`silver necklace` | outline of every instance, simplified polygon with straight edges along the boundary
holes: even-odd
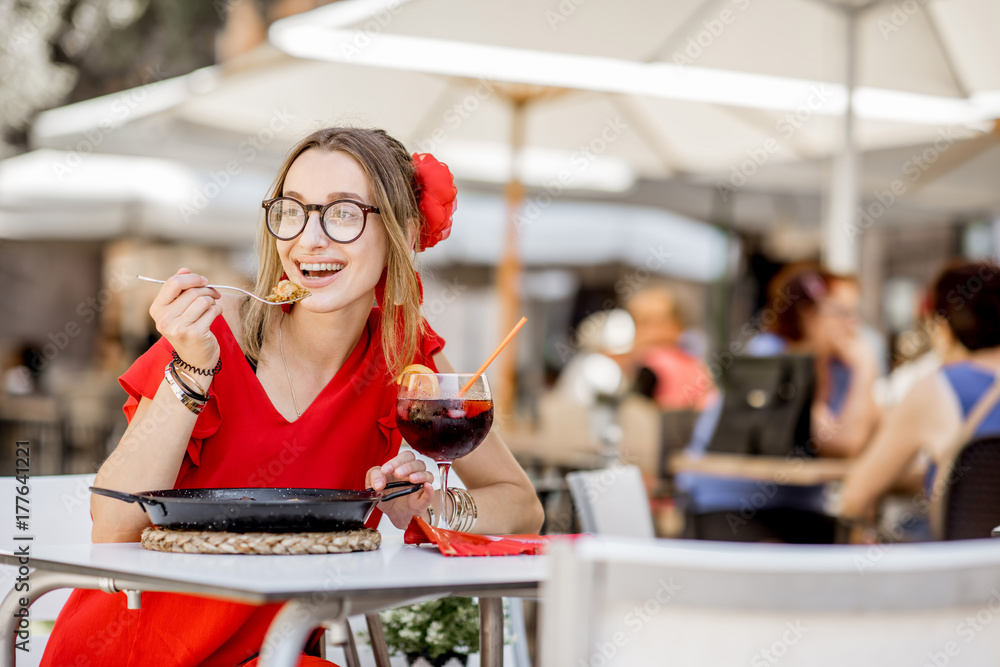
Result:
[[[293,386],[285,359],[283,348],[282,326],[284,317],[284,313],[282,313],[279,323],[279,349],[283,365],[288,383],[294,411],[296,412],[297,417],[301,417],[302,413],[298,409],[296,403]]]

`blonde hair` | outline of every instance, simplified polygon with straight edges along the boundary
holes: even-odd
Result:
[[[387,239],[386,286],[381,318],[382,342],[387,369],[392,378],[397,377],[405,366],[412,361],[417,349],[417,341],[425,326],[420,311],[417,275],[410,256],[410,240],[418,236],[420,219],[415,190],[414,169],[410,155],[402,144],[382,130],[340,127],[315,131],[291,149],[280,168],[271,190],[270,198],[281,196],[287,174],[293,162],[308,149],[344,152],[357,160],[371,185],[375,200],[374,205],[380,209]],[[258,362],[265,337],[281,314],[278,309],[248,298],[241,306],[244,352],[254,363]],[[283,271],[275,240],[267,230],[262,217],[256,236],[258,267],[254,293],[268,294],[278,282]]]

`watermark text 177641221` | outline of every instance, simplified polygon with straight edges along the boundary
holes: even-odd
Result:
[[[15,455],[15,479],[17,484],[15,488],[14,507],[15,532],[14,539],[16,544],[15,553],[18,557],[18,569],[13,590],[24,594],[18,601],[18,607],[14,614],[18,619],[15,645],[18,650],[28,652],[30,639],[29,620],[30,566],[30,548],[33,537],[28,533],[30,525],[30,443],[26,441],[17,441]]]

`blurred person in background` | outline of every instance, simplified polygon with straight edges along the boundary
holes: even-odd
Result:
[[[923,452],[930,458],[923,489],[929,498],[938,462],[953,443],[971,410],[997,379],[1000,366],[1000,270],[994,262],[961,262],[946,268],[935,280],[932,290],[932,334],[935,346],[945,363],[941,370],[918,381],[899,404],[890,410],[871,442],[844,480],[836,510],[839,515],[850,518],[869,518],[877,501],[897,480],[917,455]],[[999,404],[993,408],[979,426],[973,437],[1000,434],[1000,408]]]
[[[810,263],[793,264],[780,271],[769,284],[767,305],[759,321],[772,323],[747,343],[746,353],[755,357],[790,353],[812,355],[816,366],[816,388],[812,409],[812,431],[817,456],[854,457],[864,446],[879,416],[873,398],[873,384],[879,373],[876,354],[861,331],[858,311],[859,293],[855,279],[831,274]],[[760,497],[762,482],[736,477],[726,477],[697,473],[678,474],[678,486],[688,494],[690,524],[687,535],[701,539],[733,541],[776,541],[798,543],[831,543],[835,537],[835,520],[824,513],[824,485],[798,486],[769,484],[765,503],[752,505],[753,512],[745,511],[750,499]],[[704,453],[710,443],[721,412],[722,400],[715,400],[704,411],[686,452],[695,456]]]
[[[927,290],[918,307],[916,327],[900,336],[900,352],[907,360],[897,366],[887,375],[876,382],[875,397],[878,404],[883,409],[900,403],[920,379],[935,373],[944,365],[963,360],[968,355],[968,351],[937,318],[934,311],[932,284]]]
[[[656,285],[640,289],[625,305],[635,324],[634,344],[628,363],[638,391],[654,399],[662,410],[704,409],[714,390],[712,379],[703,361],[691,354],[680,345],[685,329],[685,322],[674,293],[666,286]]]

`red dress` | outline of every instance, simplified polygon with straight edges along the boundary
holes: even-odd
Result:
[[[381,347],[380,310],[374,307],[360,339],[341,369],[296,422],[289,423],[275,410],[224,319],[219,316],[211,326],[221,346],[222,371],[214,378],[209,401],[195,426],[174,488],[281,487],[364,489],[366,471],[396,455],[402,438],[395,426],[395,385],[387,373]],[[259,651],[267,626],[280,607],[276,604],[254,606],[175,594],[144,592],[141,610],[127,610],[125,595],[76,589],[58,617],[41,662],[42,667],[84,666],[121,667],[167,666],[176,667],[234,667]],[[172,347],[162,338],[119,379],[129,396],[123,410],[131,421],[141,396],[152,398],[158,390]],[[442,349],[445,342],[429,328],[420,343],[415,362],[435,368],[432,356]],[[304,658],[300,665],[331,665],[323,660]],[[367,524],[374,528],[382,514],[376,510]]]

